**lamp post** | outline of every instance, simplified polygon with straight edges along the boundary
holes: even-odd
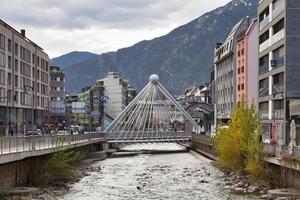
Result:
[[[0,100],[5,99],[6,99],[6,122],[5,135],[8,136],[9,134],[9,123],[10,117],[9,110],[8,101],[10,97],[8,95],[5,97],[1,97]]]
[[[34,119],[34,90],[33,86],[28,85],[24,85],[24,88],[23,88],[26,94],[27,92],[27,88],[31,89],[32,93],[32,109],[31,124],[31,129],[33,130],[31,130],[33,133]]]

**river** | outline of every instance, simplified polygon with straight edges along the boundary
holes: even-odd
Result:
[[[185,200],[206,199],[252,199],[251,197],[234,195],[227,189],[225,189],[222,179],[222,172],[213,166],[211,161],[204,157],[194,153],[179,153],[177,154],[149,155],[143,154],[134,157],[116,158],[108,159],[94,163],[94,167],[101,168],[96,172],[91,172],[80,181],[74,184],[67,195],[62,199],[67,200],[103,200],[136,199],[140,200],[157,199]],[[136,149],[162,149],[166,150],[183,148],[175,144],[138,144],[124,147],[131,150]]]

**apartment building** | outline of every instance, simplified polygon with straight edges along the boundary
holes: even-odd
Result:
[[[130,100],[127,98],[133,99],[135,94],[135,92],[129,84],[127,80],[122,78],[119,74],[120,73],[112,72],[108,72],[107,76],[103,79],[97,81],[95,85],[102,86],[105,88],[104,93],[104,95],[109,97],[109,101],[106,103],[105,108],[105,113],[107,113],[110,117],[115,118],[120,114],[125,107],[126,107]]]
[[[19,32],[0,19],[0,133],[3,135],[6,129],[6,135],[8,130],[13,129],[15,133],[23,133],[35,126],[42,126],[43,121],[48,115],[47,113],[49,101],[49,58],[43,49],[26,37],[24,29]]]
[[[56,66],[50,66],[50,111],[51,121],[60,121],[65,120],[66,110],[64,102],[65,96],[65,74],[61,68]]]
[[[215,93],[215,103],[214,107],[215,113],[215,126],[221,123],[223,124],[227,124],[230,118],[235,106],[236,100],[236,69],[237,71],[236,62],[236,48],[237,36],[241,33],[248,29],[251,20],[247,17],[238,22],[232,29],[228,36],[223,43],[218,43],[215,49],[214,59],[214,63]]]
[[[258,19],[253,19],[250,25],[247,30],[242,31],[241,33],[237,35],[236,54],[236,64],[237,68],[236,73],[236,98],[237,102],[244,101],[249,107],[252,103],[257,107],[257,103],[258,93],[257,95],[258,85],[257,81],[258,75],[258,48],[257,50],[258,44]]]
[[[264,0],[259,3],[258,11],[259,23],[259,100],[259,109],[261,116],[263,128],[263,141],[268,142],[274,133],[274,125],[277,129],[280,123],[284,124],[285,130],[282,134],[283,142],[287,143],[286,137],[289,132],[289,124],[291,119],[295,119],[296,123],[300,124],[300,58],[299,54],[300,44],[300,0]]]

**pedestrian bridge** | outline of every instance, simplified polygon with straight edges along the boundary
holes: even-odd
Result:
[[[197,127],[199,126],[185,110],[165,88],[161,84],[157,75],[154,74],[149,77],[149,82],[133,100],[116,118],[104,131],[109,143],[122,143],[126,144],[131,143],[166,142],[174,142],[189,141],[191,138],[191,134],[193,127]]]
[[[123,144],[142,143],[160,143],[181,142],[186,142],[191,140],[191,135],[183,132],[176,133],[172,132],[144,132],[144,134],[139,134],[139,132],[133,133],[135,132],[133,132],[128,135],[129,134],[125,132],[121,133],[117,133],[117,132],[107,136],[107,138],[109,143],[115,143],[119,144],[119,143]]]

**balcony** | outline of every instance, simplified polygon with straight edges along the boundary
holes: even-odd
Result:
[[[278,42],[284,38],[285,34],[285,29],[283,29],[281,30],[272,36],[272,45]]]
[[[272,15],[272,19],[274,19],[275,18],[283,12],[285,8],[285,5],[283,1],[282,4],[281,2],[278,6],[277,4],[277,8],[273,10]]]
[[[278,68],[282,66],[284,66],[284,61],[285,59],[283,55],[282,57],[276,58],[272,60],[271,60],[270,64],[271,63],[272,70]]]
[[[273,90],[272,93],[275,94],[283,93],[284,91],[284,85],[282,84],[276,84],[273,86]]]
[[[259,75],[261,75],[269,71],[269,64],[266,64],[259,66]]]
[[[267,17],[263,19],[260,23],[260,30],[261,30],[269,24],[270,18],[268,15]]]
[[[261,110],[260,113],[260,118],[263,119],[269,119],[269,112],[265,110]]]
[[[270,95],[269,94],[269,88],[267,87],[263,87],[259,89],[259,97],[262,97]]]
[[[283,119],[284,117],[284,112],[285,114],[284,109],[276,109],[275,111],[274,109],[273,115],[274,119]]]
[[[260,51],[261,52],[265,50],[270,47],[270,39],[267,40],[261,44],[260,45],[259,47]]]

